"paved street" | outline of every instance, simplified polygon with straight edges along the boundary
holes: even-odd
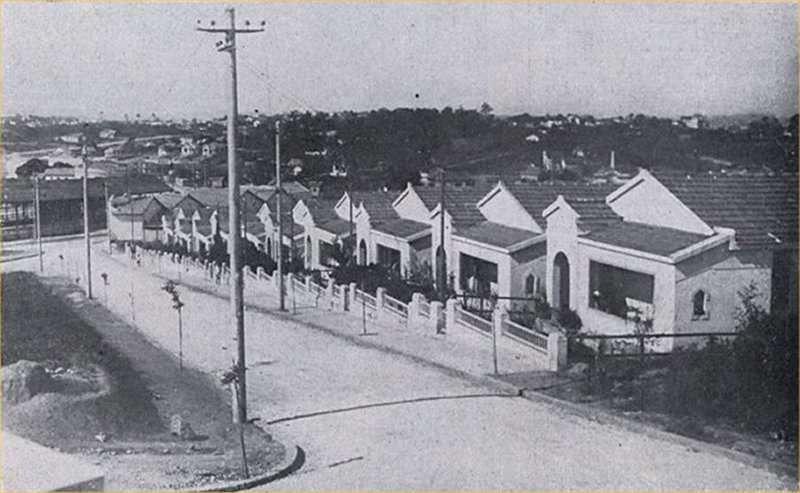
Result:
[[[772,490],[795,488],[774,474],[724,458],[565,413],[556,407],[506,395],[503,390],[449,374],[399,355],[358,345],[291,320],[250,309],[246,314],[250,413],[260,418],[279,439],[301,445],[307,452],[307,463],[299,473],[266,487],[275,490]],[[99,273],[108,273],[108,306],[122,317],[131,319],[130,293],[132,285],[136,326],[157,344],[177,354],[177,317],[166,294],[160,290],[163,280],[103,255],[98,243],[95,254],[95,297],[102,302],[106,298]],[[179,289],[184,303],[184,355],[187,363],[215,373],[230,366],[236,350],[229,326],[229,303],[222,297],[227,287],[219,287],[220,296],[192,291],[183,286]],[[46,266],[50,274],[61,273],[60,251],[74,278],[82,255],[80,240],[66,244],[47,244]],[[2,265],[5,270],[34,269],[36,258],[19,260]]]

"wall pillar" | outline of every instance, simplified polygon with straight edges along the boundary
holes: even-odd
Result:
[[[548,369],[551,371],[559,371],[566,368],[567,364],[567,339],[565,335],[560,332],[557,331],[549,333],[548,337]]]
[[[420,308],[421,303],[424,301],[424,296],[419,293],[413,293],[410,302],[408,306],[408,322],[409,326],[421,326],[422,322]]]
[[[426,326],[430,328],[432,332],[438,333],[442,333],[445,323],[444,317],[445,317],[443,304],[439,301],[431,301],[431,313],[429,318],[426,322]]]
[[[455,318],[457,307],[458,302],[455,298],[451,298],[447,300],[445,307],[445,321],[444,326],[445,332],[453,333],[455,330]]]

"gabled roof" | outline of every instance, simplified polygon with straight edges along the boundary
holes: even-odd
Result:
[[[310,198],[303,201],[307,208],[315,225],[319,225],[339,218],[338,217],[335,212],[334,208],[337,201],[317,198]]]
[[[712,227],[722,227],[734,229],[737,246],[748,248],[757,248],[791,246],[797,245],[798,225],[798,174],[757,174],[752,175],[692,174],[669,172],[653,172],[655,178],[701,219]]]
[[[337,218],[315,225],[320,229],[338,236],[349,236],[350,230],[351,232],[351,226],[349,220],[342,219],[337,217]],[[352,230],[355,231],[355,225],[353,225]]]
[[[459,231],[455,234],[458,237],[465,238],[477,242],[491,245],[506,249],[541,235],[528,230],[511,227],[488,221],[483,221],[463,230]]]
[[[530,182],[506,185],[509,190],[523,207],[535,220],[539,221],[545,209],[561,195],[573,206],[573,202],[569,199],[603,199],[617,187],[613,185],[599,184],[591,184],[572,182]]]
[[[708,236],[696,233],[692,233],[675,229],[632,222],[621,222],[586,234],[580,237],[596,242],[662,256],[668,256],[709,238]]]
[[[623,220],[620,216],[616,214],[602,197],[597,197],[593,198],[565,198],[565,200],[575,211],[579,216],[578,223],[582,230],[592,230],[614,224]]]
[[[430,225],[426,223],[400,218],[401,219],[392,219],[378,223],[372,226],[372,229],[385,233],[398,238],[408,239],[417,236],[426,231],[430,230]]]
[[[154,197],[148,197],[134,198],[131,200],[127,197],[115,197],[112,202],[112,206],[115,208],[114,215],[117,216],[137,216],[142,215],[153,200],[155,200]]]
[[[226,205],[228,202],[228,192],[227,188],[198,188],[189,190],[187,194],[194,198],[201,204],[206,207],[217,207]]]
[[[464,226],[478,223],[487,220],[477,207],[478,202],[494,187],[487,185],[482,185],[471,187],[445,187],[445,208],[450,215],[455,226]],[[428,208],[432,211],[438,207],[441,197],[441,189],[438,187],[422,187],[415,189],[420,197]]]
[[[375,223],[388,220],[399,219],[399,216],[393,206],[394,199],[398,197],[398,192],[368,191],[353,191],[352,196],[353,204],[357,206],[363,205],[369,216],[371,221]]]

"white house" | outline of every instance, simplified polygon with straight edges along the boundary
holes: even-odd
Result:
[[[451,235],[452,269],[456,291],[484,296],[495,295],[501,297],[500,302],[505,305],[530,305],[535,297],[543,295],[545,290],[546,264],[546,223],[541,219],[542,210],[560,194],[581,199],[602,199],[612,188],[564,182],[504,184],[500,182],[475,203],[482,220],[455,229]]]
[[[756,301],[766,307],[797,309],[797,198],[796,177],[769,176],[655,175],[641,170],[636,177],[607,196],[604,203],[571,200],[560,196],[541,213],[547,222],[547,295],[554,307],[575,310],[582,319],[585,330],[600,333],[631,333],[642,321],[651,325],[654,333],[678,333],[732,331],[735,327],[740,293],[751,288],[757,293]],[[613,214],[618,220],[595,221],[599,217],[609,217]],[[670,347],[672,342],[664,339],[662,347]]]

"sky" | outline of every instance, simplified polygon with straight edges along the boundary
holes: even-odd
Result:
[[[654,115],[768,113],[785,116],[798,112],[798,8],[796,3],[446,2],[359,2],[181,3],[17,2],[5,0],[1,3],[2,113],[117,118],[154,113],[161,118],[202,118],[225,115],[229,88],[229,57],[214,48],[221,35],[198,33],[196,22],[226,24],[225,7],[234,5],[238,23],[266,21],[266,32],[238,37],[239,112],[332,111],[404,107],[477,107],[487,101],[498,114],[590,113],[600,117],[636,113]]]

